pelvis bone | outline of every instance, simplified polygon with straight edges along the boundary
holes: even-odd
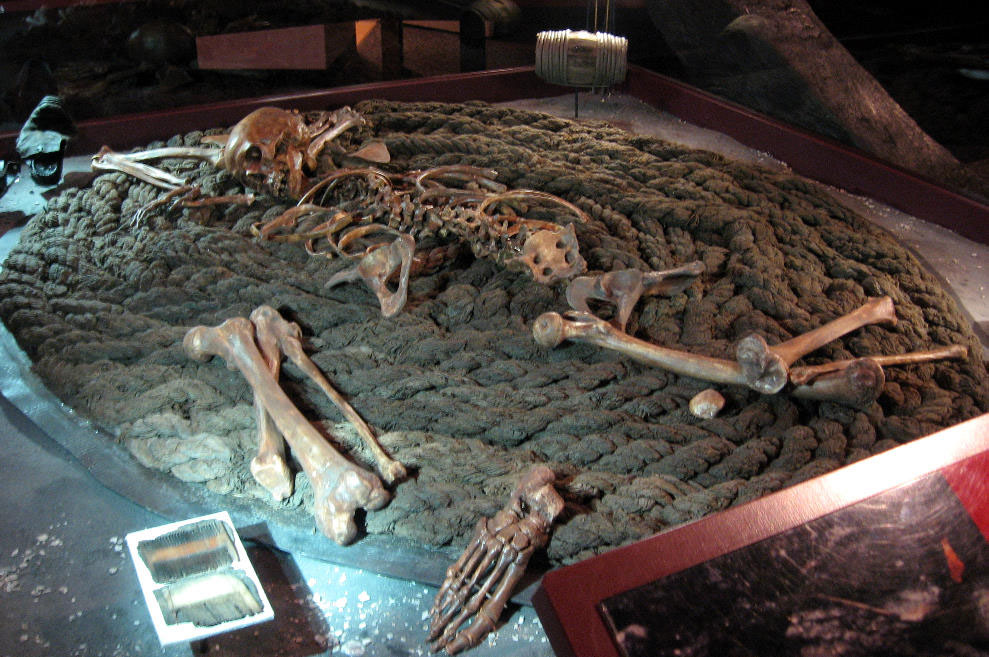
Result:
[[[585,276],[576,278],[571,281],[566,292],[567,301],[574,310],[579,312],[590,313],[589,300],[596,300],[610,303],[616,306],[614,321],[615,325],[619,330],[624,331],[632,310],[642,296],[657,295],[672,296],[684,291],[704,270],[704,264],[700,261],[695,261],[679,267],[662,271],[644,272],[634,269],[617,270],[596,276]]]
[[[184,339],[185,352],[192,358],[205,361],[214,356],[223,358],[229,368],[239,370],[254,392],[262,438],[258,457],[251,467],[269,466],[274,473],[270,481],[283,495],[287,470],[281,467],[281,448],[268,420],[286,440],[308,477],[314,492],[314,515],[318,527],[328,537],[341,544],[347,544],[357,536],[357,527],[353,516],[358,509],[375,510],[385,505],[390,497],[378,477],[347,460],[335,450],[303,415],[278,385],[276,364],[284,351],[309,375],[308,358],[301,354],[296,325],[284,322],[273,309],[262,307],[252,315],[260,328],[246,318],[232,318],[215,327],[198,326],[189,330]],[[392,470],[394,477],[401,474],[396,470]]]

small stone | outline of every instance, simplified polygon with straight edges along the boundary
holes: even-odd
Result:
[[[724,397],[713,388],[709,388],[699,393],[692,398],[689,403],[689,410],[695,416],[704,419],[711,419],[717,416],[724,406],[725,402]]]

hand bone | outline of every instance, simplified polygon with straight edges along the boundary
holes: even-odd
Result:
[[[318,386],[342,413],[346,420],[350,422],[371,452],[381,475],[389,483],[393,483],[407,475],[403,465],[389,457],[380,446],[372,430],[357,412],[327,380],[320,370],[304,352],[301,342],[301,331],[296,323],[286,321],[274,308],[264,305],[254,310],[251,314],[250,318],[255,327],[258,342],[267,358],[266,345],[271,345],[277,348],[279,357],[283,353]]]
[[[631,312],[640,298],[646,295],[657,295],[672,296],[681,292],[693,282],[704,270],[704,264],[698,260],[677,268],[662,271],[644,272],[634,269],[618,270],[595,276],[578,277],[571,281],[566,292],[567,301],[575,311],[591,313],[587,302],[592,299],[608,302],[617,306],[614,321],[619,330],[624,331]]]
[[[521,579],[532,554],[548,542],[550,526],[565,504],[553,487],[554,473],[547,466],[536,466],[524,476],[505,507],[489,519],[482,518],[477,524],[472,539],[459,558],[448,570],[430,612],[431,618],[429,640],[433,641],[432,650],[445,649],[451,655],[476,645],[493,630],[516,585]],[[466,628],[459,628],[476,615]]]
[[[888,297],[877,297],[870,300],[857,309],[822,326],[780,344],[769,346],[761,336],[754,334],[748,335],[739,342],[736,355],[746,378],[746,385],[767,394],[778,392],[787,383],[789,376],[789,367],[797,360],[848,333],[869,324],[881,323],[892,326],[897,322],[892,300]]]
[[[314,513],[317,525],[326,536],[341,544],[350,543],[358,533],[353,514],[359,509],[375,510],[385,505],[389,496],[378,477],[354,465],[333,449],[316,429],[306,419],[277,384],[255,343],[253,324],[247,318],[232,318],[215,327],[196,326],[187,333],[183,342],[186,353],[192,358],[204,361],[216,355],[223,358],[229,368],[239,370],[294,452],[311,483],[314,493]]]

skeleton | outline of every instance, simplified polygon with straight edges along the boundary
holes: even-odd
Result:
[[[553,487],[554,472],[545,466],[536,466],[527,473],[513,492],[507,505],[490,519],[483,518],[478,521],[472,539],[457,561],[450,566],[432,607],[429,639],[434,651],[444,649],[451,655],[476,645],[495,628],[499,617],[524,573],[532,554],[548,542],[551,524],[564,507],[563,500]],[[471,624],[460,629],[473,616]]]
[[[794,386],[792,392],[795,397],[830,401],[857,407],[868,406],[881,393],[885,380],[881,364],[901,364],[945,358],[957,358],[964,354],[958,346],[928,352],[840,361],[833,365],[796,369],[796,380],[791,380],[790,365],[797,360],[849,332],[873,323],[895,324],[892,302],[888,297],[873,298],[854,311],[811,331],[769,348],[760,336],[750,335],[740,341],[736,361],[689,353],[652,344],[629,335],[589,313],[573,311],[563,316],[555,312],[543,313],[533,324],[533,338],[542,346],[555,347],[565,340],[585,342],[617,351],[638,360],[676,373],[712,383],[743,386],[764,394],[776,394],[790,381]]]
[[[400,234],[426,242],[454,239],[457,243],[469,245],[475,257],[489,258],[507,266],[526,268],[534,280],[548,285],[574,276],[586,270],[573,225],[519,217],[510,204],[545,205],[562,209],[580,223],[588,219],[579,208],[556,196],[533,190],[507,190],[493,178],[497,172],[473,166],[453,165],[395,175],[369,167],[342,169],[319,181],[295,206],[267,224],[254,226],[255,235],[265,240],[304,241],[311,254],[354,259],[358,263],[349,270],[339,272],[326,284],[335,285],[346,281],[363,280],[379,299],[385,317],[398,312],[404,303],[409,274],[427,267],[416,263],[415,243],[399,238],[389,244],[373,241],[361,250],[360,246],[368,236],[383,233]],[[435,262],[434,254],[446,251],[434,249],[424,259]],[[386,287],[397,275],[396,289]]]
[[[537,281],[548,284],[578,275],[586,269],[572,225],[517,217],[512,204],[550,204],[565,210],[576,221],[588,220],[580,209],[557,196],[533,190],[509,190],[495,180],[497,172],[476,167],[453,165],[395,175],[366,165],[390,161],[386,146],[374,141],[349,154],[333,140],[348,130],[364,124],[364,119],[350,108],[305,114],[265,106],[244,117],[231,131],[222,148],[202,147],[156,149],[124,155],[104,149],[91,162],[94,170],[121,171],[162,188],[167,193],[135,214],[131,223],[139,223],[149,211],[171,202],[183,205],[232,202],[253,203],[251,193],[206,200],[182,178],[147,165],[147,161],[171,158],[201,159],[226,170],[248,188],[269,195],[297,200],[298,205],[255,232],[260,238],[305,242],[312,252],[330,257],[345,256],[358,262],[352,269],[332,278],[331,284],[363,279],[379,299],[386,317],[398,312],[405,303],[408,278],[414,269],[415,250],[404,240],[366,243],[368,235],[399,231],[419,240],[454,239],[469,246],[476,257],[490,257],[505,265],[526,268]],[[314,245],[319,239],[329,242],[329,250],[316,251]],[[279,232],[307,225],[301,232],[285,235]],[[387,290],[387,283],[398,276],[396,290]],[[350,244],[364,244],[364,249],[346,250]],[[438,261],[435,252],[427,261]]]
[[[183,342],[186,353],[192,358],[203,361],[217,355],[225,360],[229,368],[239,370],[253,390],[259,425],[259,453],[252,463],[252,471],[276,497],[290,493],[291,484],[284,460],[284,448],[277,434],[281,434],[289,445],[308,477],[314,492],[314,515],[318,527],[326,536],[341,544],[348,544],[358,535],[354,514],[358,509],[377,510],[387,503],[389,495],[378,477],[350,462],[332,448],[320,433],[302,414],[278,385],[277,378],[281,354],[285,354],[324,390],[369,443],[386,478],[392,481],[404,475],[404,468],[383,454],[368,428],[352,409],[329,385],[315,366],[302,351],[298,325],[283,320],[273,308],[263,306],[252,312],[252,319],[232,318],[215,327],[197,326],[188,331]]]
[[[346,106],[334,112],[317,112],[305,115],[272,107],[262,107],[249,114],[234,127],[223,149],[222,166],[248,187],[276,197],[300,198],[314,183],[321,153],[334,139],[349,129],[363,124],[364,118]]]
[[[235,125],[228,137],[222,139],[222,147],[165,147],[126,154],[116,153],[105,147],[93,157],[91,168],[97,171],[119,171],[171,192],[193,190],[184,179],[145,163],[149,161],[172,159],[186,159],[201,160],[228,171],[248,188],[277,197],[300,198],[315,182],[313,176],[318,166],[336,166],[319,157],[328,149],[337,157],[342,157],[342,148],[329,148],[334,139],[349,129],[363,124],[363,117],[346,106],[334,112],[314,112],[306,114],[270,107],[262,107],[250,113]],[[387,150],[381,151],[381,144],[369,144],[349,156],[361,159],[368,157],[377,162],[387,162]],[[203,141],[216,141],[205,137]]]

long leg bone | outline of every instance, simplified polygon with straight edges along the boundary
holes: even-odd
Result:
[[[567,314],[568,320],[553,311],[539,316],[533,324],[533,336],[541,346],[552,347],[567,339],[584,342],[614,350],[640,361],[679,374],[714,383],[744,386],[765,394],[774,394],[777,390],[770,391],[761,386],[758,380],[753,381],[743,370],[742,365],[735,361],[704,356],[658,346],[625,334],[606,322],[590,314],[573,312]],[[863,381],[847,376],[830,376],[829,383],[816,386],[804,386],[800,394],[805,398],[834,401],[838,403],[861,405],[862,393],[855,393],[849,386],[862,387]]]
[[[830,401],[857,408],[866,408],[876,400],[881,393],[885,384],[885,376],[882,368],[873,358],[861,358],[849,362],[844,368],[822,374],[809,383],[794,386],[791,395],[799,398]]]
[[[746,377],[746,385],[767,394],[772,394],[782,389],[788,380],[789,368],[795,361],[846,334],[869,324],[882,323],[895,326],[896,320],[892,299],[888,297],[877,297],[870,300],[854,311],[813,330],[774,346],[769,346],[761,336],[754,334],[748,335],[738,343],[736,356]]]
[[[952,345],[935,349],[891,355],[873,355],[867,357],[882,367],[911,364],[946,359],[957,359],[964,358],[969,351],[965,345]],[[790,369],[790,381],[795,385],[800,385],[808,383],[825,374],[843,370],[860,359],[849,359],[812,366],[797,367]]]
[[[567,312],[567,319],[555,312],[548,312],[538,317],[533,324],[533,335],[537,343],[546,347],[553,347],[568,339],[592,344],[617,351],[645,363],[679,374],[714,383],[747,385],[747,380],[737,362],[684,352],[652,344],[625,334],[606,322],[588,313]]]
[[[525,475],[504,508],[489,519],[483,518],[478,522],[472,540],[456,562],[448,568],[445,579],[432,605],[429,640],[433,642],[432,651],[444,649],[451,655],[476,645],[495,628],[499,617],[524,573],[532,554],[548,542],[550,526],[565,504],[553,487],[554,473],[547,466],[536,466]],[[459,628],[476,614],[474,620],[464,629]]]
[[[239,370],[255,393],[294,452],[312,484],[315,501],[314,515],[318,527],[328,537],[342,545],[350,542],[357,536],[357,527],[353,516],[357,509],[379,510],[387,501],[389,496],[378,477],[350,462],[332,448],[318,431],[306,419],[277,384],[255,344],[253,324],[247,318],[230,318],[217,327],[196,326],[187,333],[183,342],[186,353],[192,358],[204,361],[215,355],[223,358],[231,369]]]
[[[630,314],[641,296],[658,294],[668,296],[672,296],[684,290],[704,271],[704,264],[700,261],[695,261],[683,266],[663,271],[644,272],[634,269],[618,270],[595,276],[578,277],[572,280],[567,289],[566,294],[567,301],[575,311],[591,313],[587,302],[591,299],[609,302],[616,306],[615,325],[619,330],[624,331]]]
[[[258,393],[254,393],[255,414],[258,431],[258,452],[250,465],[250,470],[255,480],[270,492],[277,501],[290,497],[293,489],[293,479],[285,460],[284,440]],[[281,354],[275,336],[260,330],[259,326],[255,322],[255,333],[258,346],[272,379],[277,382],[280,374]]]
[[[357,412],[327,380],[320,370],[304,352],[301,342],[301,331],[296,323],[286,321],[273,307],[264,305],[254,310],[250,317],[256,328],[259,343],[271,342],[308,376],[313,380],[355,428],[366,445],[371,451],[382,477],[389,483],[393,483],[407,474],[403,465],[389,457],[380,446],[372,430]]]

